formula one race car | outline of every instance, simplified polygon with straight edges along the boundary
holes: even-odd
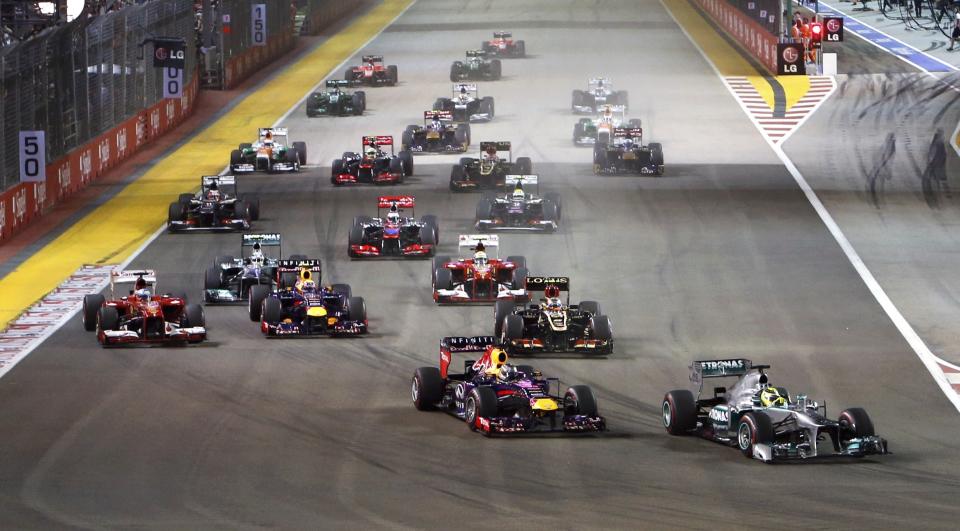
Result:
[[[351,82],[344,80],[327,80],[326,85],[326,91],[312,93],[308,98],[306,104],[306,113],[309,118],[323,115],[335,116],[360,115],[366,110],[366,99],[364,90],[351,93],[342,91],[342,88],[349,86]]]
[[[875,435],[873,423],[863,408],[850,408],[842,411],[837,420],[827,418],[826,404],[821,405],[803,395],[796,395],[792,400],[785,388],[772,386],[765,371],[769,365],[755,365],[748,359],[694,361],[691,367],[691,390],[674,390],[666,393],[662,405],[662,420],[667,432],[673,435],[696,435],[737,448],[747,457],[759,459],[766,462],[827,456],[859,456],[888,454],[887,441]],[[712,398],[702,398],[703,378],[737,377],[737,381],[728,388],[714,386]]]
[[[529,296],[525,288],[527,273],[525,256],[510,256],[505,260],[499,259],[499,240],[497,235],[460,235],[458,239],[460,259],[452,260],[447,256],[438,256],[434,258],[432,279],[434,300],[438,303],[490,303],[501,299],[521,301],[529,300]],[[488,253],[492,254],[494,258],[488,258]]]
[[[608,78],[592,78],[588,80],[588,90],[574,90],[572,94],[572,112],[577,113],[594,114],[602,110],[604,105],[617,105],[622,106],[625,110],[628,106],[628,95],[627,91],[614,91],[612,84]]]
[[[251,220],[259,220],[259,199],[251,195],[240,197],[237,190],[236,179],[231,175],[201,176],[201,190],[196,194],[182,193],[177,202],[170,203],[168,211],[168,230],[172,232],[193,231],[203,230],[208,231],[232,231],[249,229]]]
[[[345,71],[344,77],[350,84],[355,85],[382,86],[380,85],[395,86],[398,81],[398,70],[396,65],[383,66],[383,55],[366,55],[362,57],[362,65],[349,68]]]
[[[479,158],[473,158],[465,157],[460,159],[459,163],[452,166],[449,186],[452,191],[472,191],[482,189],[502,189],[505,185],[505,177],[509,174],[527,175],[532,173],[532,163],[529,157],[518,157],[515,162],[512,157],[511,143],[507,141],[487,141],[480,144],[481,153]],[[501,152],[506,152],[507,158],[501,158]]]
[[[228,255],[216,257],[212,266],[205,270],[204,291],[204,301],[208,304],[226,304],[246,301],[253,286],[262,285],[272,287],[276,281],[276,268],[282,254],[280,234],[271,233],[267,234],[242,234],[240,258]]]
[[[436,215],[425,215],[417,222],[414,211],[415,201],[414,196],[380,196],[378,200],[378,210],[377,217],[355,216],[349,236],[348,255],[353,258],[394,257],[411,257],[416,258],[433,256],[438,239],[439,231]],[[401,215],[405,209],[411,209],[411,215],[407,217]],[[383,209],[389,210],[385,218],[382,214]]]
[[[342,158],[334,160],[332,164],[331,182],[336,186],[347,184],[365,183],[378,184],[397,184],[402,183],[405,176],[413,175],[413,162],[412,153],[407,150],[403,150],[398,153],[393,152],[393,136],[363,136],[362,141],[362,154],[351,152],[344,152]],[[389,154],[380,148],[389,146],[391,150]]]
[[[614,128],[612,141],[608,143],[598,143],[594,146],[593,165],[595,174],[621,174],[630,173],[648,175],[662,175],[664,171],[664,165],[662,147],[660,143],[642,144],[642,128]]]
[[[408,125],[402,136],[402,150],[408,150],[413,153],[461,153],[466,151],[469,146],[471,138],[470,124],[466,123],[454,124],[451,111],[424,111],[424,126]]]
[[[487,122],[492,120],[494,116],[494,99],[488,96],[480,98],[476,84],[457,83],[453,85],[452,98],[438,98],[432,107],[436,111],[449,111],[455,122]]]
[[[510,58],[520,58],[525,57],[525,42],[522,40],[512,40],[512,33],[504,31],[498,31],[493,34],[493,40],[482,42],[482,49],[487,55]]]
[[[477,204],[475,226],[479,231],[496,230],[552,232],[556,230],[562,213],[560,196],[555,193],[548,193],[543,197],[538,197],[538,175],[507,175],[504,182],[507,187],[513,187],[513,191],[501,196],[494,194],[482,198]],[[536,187],[537,193],[532,194],[525,191],[524,186]]]
[[[193,304],[188,306],[185,295],[156,294],[156,273],[151,270],[112,271],[110,282],[110,300],[102,294],[84,295],[81,315],[85,331],[96,331],[98,340],[103,347],[143,344],[168,345],[180,345],[188,343],[198,343],[206,339],[205,319],[202,306]],[[123,284],[133,284],[134,288],[127,295],[117,296],[116,286]]]
[[[450,73],[450,80],[455,83],[466,80],[499,80],[502,75],[500,59],[494,59],[490,61],[485,61],[486,53],[481,50],[469,50],[465,52],[466,61],[454,61],[451,66]]]
[[[258,171],[271,172],[299,172],[301,165],[306,164],[307,154],[305,142],[293,142],[292,146],[288,141],[288,133],[287,128],[277,128],[259,128],[257,142],[240,144],[239,149],[231,151],[230,160],[230,168],[233,173],[246,173]]]
[[[559,378],[544,378],[539,371],[528,365],[509,365],[507,354],[495,345],[495,338],[488,336],[472,337],[446,337],[441,340],[440,367],[419,367],[412,378],[411,394],[414,405],[420,411],[439,409],[463,420],[471,431],[479,430],[485,435],[558,431],[570,433],[598,432],[606,429],[605,419],[598,414],[597,402],[590,388],[584,385],[570,386],[561,397]],[[463,374],[449,372],[453,353],[475,353],[484,352],[480,360],[465,360]]]
[[[609,354],[613,352],[614,343],[610,319],[601,313],[600,304],[594,301],[581,301],[579,305],[569,305],[569,277],[527,277],[526,288],[529,293],[541,292],[545,295],[538,304],[531,304],[527,307],[515,305],[511,300],[496,301],[494,318],[494,330],[504,348],[513,353],[570,352]],[[561,292],[567,292],[567,302],[561,300]]]
[[[268,338],[324,335],[333,336],[361,335],[367,332],[368,327],[365,303],[363,297],[354,297],[350,286],[346,284],[334,284],[330,286],[320,286],[321,262],[315,259],[279,260],[277,267],[277,288],[272,290],[266,285],[256,285],[250,290],[249,311],[251,320],[261,322],[261,330]]]
[[[606,105],[596,118],[582,118],[574,125],[573,138],[574,144],[578,146],[587,146],[610,143],[615,129],[623,126],[625,110],[622,106]],[[642,122],[638,119],[630,119],[627,128],[640,128]]]

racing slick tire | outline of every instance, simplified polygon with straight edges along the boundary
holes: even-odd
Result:
[[[584,136],[584,127],[582,123],[578,122],[574,124],[573,137],[573,141],[574,145],[579,145],[578,140]]]
[[[195,304],[190,304],[186,306],[181,319],[180,325],[183,327],[201,327],[205,326],[205,315],[202,306]]]
[[[590,313],[591,316],[600,315],[601,313],[601,307],[599,303],[595,301],[581,301],[577,307],[582,311]]]
[[[413,145],[413,130],[409,129],[413,126],[408,126],[406,130],[402,133],[401,140],[401,150],[409,150]]]
[[[476,207],[476,220],[490,219],[492,211],[492,201],[487,198],[481,198]]]
[[[555,222],[559,220],[558,208],[557,204],[546,199],[543,203],[543,219],[546,221],[551,221]]]
[[[443,269],[446,263],[450,262],[451,258],[449,257],[451,256],[442,255],[436,256],[432,259],[431,282],[434,283],[436,279],[436,271]]]
[[[450,187],[451,191],[459,191],[459,189],[455,183],[465,180],[465,173],[464,168],[460,165],[453,165],[451,170],[450,181]]]
[[[571,110],[576,113],[576,107],[582,105],[583,95],[583,91],[576,89],[572,91],[572,97]]]
[[[519,40],[515,42],[515,57],[526,57],[525,48],[525,40]]]
[[[90,294],[84,296],[82,306],[82,320],[83,326],[86,331],[95,331],[97,326],[97,321],[99,309],[104,305],[105,299],[104,295],[100,294]]]
[[[299,171],[300,160],[300,156],[296,150],[287,150],[284,156],[285,162],[286,162],[294,166],[294,171]]]
[[[494,336],[499,337],[501,336],[503,325],[505,320],[508,315],[512,315],[516,306],[514,302],[510,300],[497,300],[495,304],[494,318],[495,322],[494,332]]]
[[[252,148],[252,144],[250,143],[240,143],[239,146],[239,150],[242,151],[246,149],[250,149]]]
[[[476,159],[475,159],[471,157],[460,157],[458,163],[458,165],[462,168],[464,168]]]
[[[337,182],[336,177],[342,173],[343,173],[343,159],[336,159],[332,161],[331,170],[331,183],[336,186],[340,186],[341,184]]]
[[[352,297],[352,288],[349,284],[341,283],[331,285],[332,291],[340,295],[342,295],[348,299]]]
[[[388,65],[387,68],[388,84],[391,86],[395,86],[398,82],[398,69],[397,65]]]
[[[427,411],[435,409],[435,404],[441,401],[443,394],[443,382],[438,368],[434,367],[421,367],[416,370],[412,380],[411,395],[414,405],[418,411]]]
[[[445,289],[452,289],[452,272],[448,269],[443,268],[434,270],[434,279],[433,284],[434,290]]]
[[[523,339],[524,323],[522,316],[512,314],[506,316],[503,323],[501,333],[501,337],[504,343],[510,340]]]
[[[480,114],[488,114],[491,119],[494,117],[495,113],[494,98],[488,96],[482,98],[480,102],[479,109]]]
[[[677,436],[687,435],[696,428],[697,420],[697,412],[696,403],[692,392],[688,390],[672,390],[665,394],[662,404],[662,420],[664,427],[669,434]]]
[[[350,67],[344,72],[343,79],[348,81],[352,81],[355,79],[353,67]]]
[[[460,124],[454,132],[454,138],[456,142],[466,150],[469,146],[470,142],[469,135],[469,130],[467,124]]]
[[[517,270],[522,268],[526,269],[527,265],[525,257],[516,255],[512,255],[507,257],[506,261],[510,262],[514,264]]]
[[[307,163],[307,148],[306,143],[301,141],[297,141],[292,143],[293,149],[297,155],[299,164],[303,165]]]
[[[182,221],[185,216],[184,208],[183,203],[177,202],[173,202],[169,204],[168,211],[168,224],[171,224],[176,221]]]
[[[663,169],[664,163],[662,145],[659,143],[651,143],[647,146],[650,148],[650,159],[651,163],[657,166],[656,175],[662,175],[664,168]]]
[[[437,243],[437,230],[436,226],[432,225],[426,225],[421,229],[419,239],[420,237],[420,245],[430,245],[435,246]]]
[[[412,153],[408,150],[402,150],[396,155],[401,161],[403,165],[403,169],[405,176],[413,175],[414,171],[414,162]]]
[[[466,399],[464,408],[465,412],[464,420],[471,431],[476,431],[477,428],[476,423],[479,417],[491,418],[497,415],[497,396],[495,391],[489,387],[474,387],[468,395]]]
[[[243,201],[246,202],[250,209],[251,220],[254,221],[259,220],[260,216],[260,200],[257,195],[249,194],[245,194],[239,198]]]
[[[585,385],[575,385],[568,388],[564,396],[563,402],[565,415],[582,415],[590,417],[596,417],[598,413],[597,403],[590,387]]]
[[[271,288],[269,285],[258,284],[250,286],[248,305],[248,311],[250,320],[255,322],[260,321],[263,302],[271,293]]]
[[[451,82],[459,82],[462,78],[462,72],[463,70],[461,62],[457,61],[452,64],[450,70],[450,78]]]
[[[347,300],[348,320],[354,321],[367,322],[367,313],[364,298],[358,296],[356,297],[349,297]]]
[[[528,157],[518,157],[515,162],[516,167],[520,174],[528,175],[532,173],[532,160]]]
[[[362,115],[364,111],[362,93],[357,92],[352,95],[351,100],[353,115]]]
[[[98,309],[96,325],[97,330],[118,330],[119,316],[118,310],[114,307],[108,306],[102,306]]]
[[[598,145],[607,145],[610,141],[610,133],[607,131],[601,131],[597,133],[597,139],[596,141]]]
[[[234,204],[234,215],[247,221],[248,222],[252,219],[252,215],[250,207],[246,202],[242,201],[236,201]]]
[[[738,423],[737,434],[737,446],[746,458],[753,458],[753,450],[755,445],[760,444],[772,444],[774,441],[774,431],[771,419],[767,414],[761,411],[752,411],[743,415]]]
[[[593,338],[599,340],[605,340],[609,342],[613,341],[612,325],[609,317],[602,315],[595,315],[591,320],[591,326]],[[601,354],[608,354],[612,353],[613,348],[611,343],[608,343],[608,346],[601,350],[599,349],[596,351]]]
[[[605,146],[595,145],[593,155],[593,171],[598,176],[607,165],[607,156]]]
[[[513,276],[511,282],[512,283],[511,287],[516,290],[525,289],[528,271],[525,267],[521,267],[514,270]]]
[[[493,80],[497,80],[501,79],[502,75],[502,71],[501,62],[499,59],[493,59],[490,64],[491,78]]]
[[[261,319],[262,321],[268,323],[278,323],[282,317],[282,307],[280,302],[277,298],[269,297],[262,301]]]
[[[561,197],[558,193],[554,192],[549,192],[544,195],[544,199],[555,204],[556,205],[557,215],[556,220],[559,221],[562,217],[562,201]]]
[[[364,231],[362,226],[355,224],[350,228],[349,239],[348,255],[351,257],[359,257],[353,252],[352,247],[354,245],[361,245],[363,242],[363,235]]]
[[[195,196],[194,194],[188,193],[181,193],[178,198],[178,202],[181,203],[188,205],[191,203]]]
[[[437,217],[434,215],[425,215],[421,217],[421,223],[433,227],[434,239],[434,244],[439,243],[439,226]]]
[[[871,437],[876,435],[872,421],[867,413],[863,408],[856,407],[843,410],[838,419],[840,426],[840,439],[844,442],[854,438]]]
[[[220,267],[221,264],[226,263],[233,262],[235,259],[235,257],[231,255],[220,255],[215,257],[215,259],[213,263],[214,267]]]
[[[389,171],[392,173],[399,174],[400,177],[395,181],[399,184],[403,182],[403,178],[405,174],[404,168],[404,164],[403,160],[398,157],[393,157],[395,158],[390,159],[389,166]]]
[[[215,267],[210,267],[205,271],[204,286],[204,290],[221,289],[221,272],[219,268]]]

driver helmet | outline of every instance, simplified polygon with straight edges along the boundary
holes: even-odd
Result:
[[[400,216],[398,212],[389,212],[387,215],[387,221],[390,223],[399,223],[400,221]]]
[[[150,299],[151,293],[149,289],[144,287],[135,291],[135,295],[142,301],[146,301]]]
[[[479,267],[483,267],[487,265],[488,262],[487,255],[484,251],[477,251],[474,256],[474,264]]]
[[[522,200],[526,197],[525,196],[523,189],[519,186],[517,186],[514,190],[512,194],[512,198],[515,200]]]
[[[509,364],[504,364],[500,369],[498,376],[501,381],[508,382],[516,379],[518,375],[517,369],[513,366]]]
[[[207,195],[207,199],[210,200],[219,200],[220,198],[220,192],[216,188],[212,187],[208,190]]]
[[[771,386],[767,386],[760,391],[760,401],[762,406],[767,407],[782,407],[787,405],[788,401],[787,397],[781,395],[779,390],[775,387]]]
[[[265,261],[265,258],[262,252],[256,249],[250,256],[250,263],[255,266],[262,267]]]
[[[365,156],[370,157],[376,157],[378,153],[378,150],[375,144],[370,144],[366,146],[365,145],[364,152]]]

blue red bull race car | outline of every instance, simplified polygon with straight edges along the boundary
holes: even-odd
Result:
[[[492,336],[446,337],[441,341],[440,367],[421,367],[416,370],[412,380],[411,396],[415,407],[422,411],[439,409],[465,421],[471,431],[480,431],[485,435],[525,433],[530,432],[553,432],[579,433],[605,431],[606,419],[598,414],[597,403],[590,388],[584,385],[573,385],[561,396],[559,378],[544,378],[539,371],[530,366],[508,364],[508,355],[496,345],[496,338]],[[465,360],[463,373],[451,373],[449,369],[453,353],[480,353],[484,353],[479,360]]]

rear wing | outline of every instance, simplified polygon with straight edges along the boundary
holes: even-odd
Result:
[[[219,184],[228,185],[235,185],[236,181],[235,176],[231,175],[207,175],[201,177],[201,186],[208,186],[215,182],[219,185]]]
[[[383,61],[383,56],[381,55],[364,55],[361,60],[366,63],[369,62],[377,62],[382,63]]]
[[[415,207],[415,200],[414,196],[380,196],[378,199],[378,209],[391,208],[395,205],[398,209],[413,208]]]
[[[511,141],[482,141],[480,144],[480,148],[481,152],[484,152],[491,148],[495,149],[497,151],[511,151]]]
[[[486,56],[486,52],[482,50],[467,50],[466,52],[466,56],[467,58],[474,57],[479,57],[481,58]]]
[[[261,247],[268,246],[281,246],[281,235],[278,233],[265,233],[263,234],[243,234],[242,237],[241,247],[255,247],[258,243]]]
[[[512,38],[512,34],[511,32],[503,31],[497,31],[493,33],[495,39],[496,38],[501,39]]]
[[[452,91],[455,96],[463,92],[474,94],[478,94],[478,88],[476,84],[458,83],[454,83],[452,86]]]
[[[449,366],[452,360],[452,353],[484,352],[490,347],[496,345],[497,341],[496,337],[492,336],[474,336],[472,337],[444,337],[440,343],[440,368],[441,378],[446,379],[448,375]],[[468,363],[472,364],[474,360],[465,360],[465,371]]]
[[[477,234],[467,235],[461,234],[458,238],[458,249],[462,255],[482,249],[489,254],[492,253],[497,257],[499,256],[499,236],[488,234]]]
[[[154,286],[156,283],[156,271],[144,269],[142,270],[115,270],[111,272],[110,285],[111,293],[114,293],[115,286],[119,284],[128,284],[139,283],[141,279],[148,286]],[[130,294],[134,291],[130,289]]]
[[[424,111],[424,120],[431,120],[435,117],[442,121],[453,121],[453,115],[451,111],[443,110],[431,110],[427,111]]]
[[[591,86],[607,85],[611,85],[609,78],[601,77],[588,78],[588,85]]]
[[[306,259],[302,260],[279,260],[277,266],[277,272],[299,272],[303,269],[307,269],[314,273],[321,273],[321,260],[317,259]]]
[[[632,127],[616,127],[613,133],[615,137],[625,138],[628,137],[633,138],[637,138],[642,137],[642,128],[636,127],[630,128]]]
[[[545,276],[527,276],[526,290],[531,291],[544,291],[547,286],[555,286],[562,291],[570,292],[570,277]]]
[[[362,145],[365,146],[375,144],[378,146],[393,145],[393,136],[377,135],[370,135],[362,137]]]
[[[285,127],[269,127],[265,128],[259,128],[258,132],[260,136],[265,136],[269,133],[273,135],[277,135],[286,136],[288,133],[288,129]]]
[[[331,88],[346,87],[350,86],[350,82],[346,80],[326,80],[326,87]]]
[[[536,185],[538,186],[538,175],[505,175],[505,185],[510,186],[518,184],[522,186],[529,184]]]

